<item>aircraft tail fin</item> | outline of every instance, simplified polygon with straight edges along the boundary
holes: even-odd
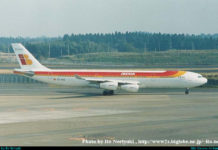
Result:
[[[48,70],[48,68],[47,68],[38,62],[34,56],[20,43],[13,43],[12,46],[15,53],[17,59],[21,68],[21,69],[26,70]]]

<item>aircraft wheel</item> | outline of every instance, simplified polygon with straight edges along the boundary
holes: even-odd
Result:
[[[109,95],[113,95],[114,93],[114,91],[112,90],[104,90],[103,93],[104,96]]]
[[[185,94],[188,95],[189,93],[189,89],[188,87],[185,91]]]
[[[108,95],[108,91],[103,91],[103,95],[106,96],[104,95]]]
[[[109,93],[109,95],[114,95],[114,91],[112,90],[110,90]]]

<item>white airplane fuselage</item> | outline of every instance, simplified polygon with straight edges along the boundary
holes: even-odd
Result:
[[[122,89],[129,92],[137,92],[141,88],[185,88],[187,89],[203,85],[208,81],[201,74],[185,71],[153,71],[117,70],[53,70],[46,67],[39,63],[35,58],[22,44],[18,43],[14,43],[12,46],[14,50],[21,69],[15,69],[14,73],[30,77],[31,78],[40,81],[53,84],[70,86],[75,87],[95,87],[99,88],[104,89],[104,95],[111,95],[114,91],[118,89]],[[186,94],[189,92],[187,90]]]
[[[97,83],[91,83],[88,81],[87,80],[93,80],[95,81],[102,80],[118,82],[120,81],[127,82],[137,82],[139,86],[139,88],[191,88],[203,85],[207,82],[207,79],[201,76],[200,74],[192,72],[180,71],[172,71],[175,72],[181,72],[182,74],[180,75],[171,77],[166,75],[161,77],[159,74],[162,74],[168,72],[172,72],[170,71],[132,71],[126,70],[128,71],[122,70],[124,71],[104,70],[51,70],[49,71],[32,71],[34,74],[31,78],[35,80],[52,84],[63,85],[75,87],[78,86],[82,87],[89,86],[93,86]],[[80,77],[86,77],[84,78],[88,79],[86,80],[82,80],[74,76],[79,74],[82,73],[114,73],[119,74],[121,75],[116,77],[106,76],[81,76],[80,74]],[[152,76],[136,76],[137,73],[149,73],[154,75]],[[22,70],[18,70],[13,73],[18,73]],[[68,74],[69,75],[64,75],[64,74]]]

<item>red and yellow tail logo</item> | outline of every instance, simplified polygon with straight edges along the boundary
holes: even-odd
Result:
[[[32,65],[32,60],[28,58],[30,57],[26,54],[20,54],[18,55],[20,59],[22,65]]]

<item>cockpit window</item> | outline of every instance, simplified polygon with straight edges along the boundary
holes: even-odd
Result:
[[[202,78],[202,76],[198,76],[198,78]]]

